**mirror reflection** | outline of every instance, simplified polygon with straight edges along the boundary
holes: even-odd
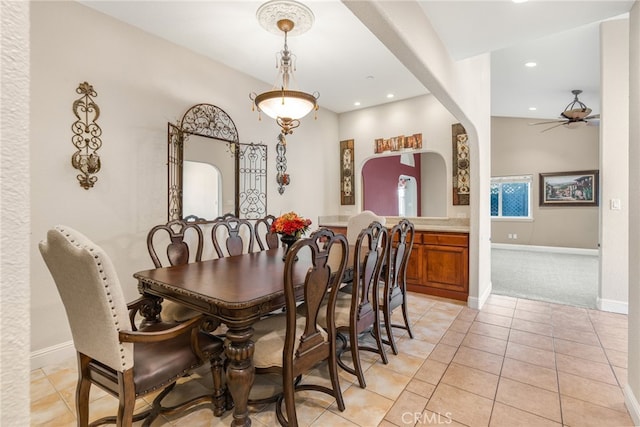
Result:
[[[235,194],[236,194],[235,181],[236,172],[234,155],[231,151],[231,148],[227,142],[196,135],[189,135],[184,144],[183,173],[183,217],[192,216],[207,219],[213,219],[226,213],[236,211]]]
[[[447,217],[447,200],[446,185],[447,181],[445,160],[440,154],[431,152],[405,153],[398,155],[372,158],[366,161],[362,169],[362,180],[363,210],[371,210],[379,215],[387,216],[428,217]]]

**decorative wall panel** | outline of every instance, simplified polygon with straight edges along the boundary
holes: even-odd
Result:
[[[267,213],[267,193],[266,189],[267,161],[267,146],[262,144],[246,144],[240,143],[240,165],[239,172],[240,178],[239,199],[240,207],[239,211],[242,218],[253,219],[263,218]]]
[[[470,189],[470,176],[469,172],[470,164],[470,160],[468,138],[465,128],[459,123],[452,125],[452,135],[453,175],[453,205],[469,205]]]
[[[354,179],[354,140],[349,140],[340,141],[340,147],[341,193],[341,205],[355,205],[355,197],[354,188],[355,184]]]

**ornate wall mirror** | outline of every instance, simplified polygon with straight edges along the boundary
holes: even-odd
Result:
[[[168,123],[168,219],[172,220],[187,217],[194,217],[209,220],[230,212],[239,217],[239,140],[236,126],[226,112],[212,104],[197,104],[187,111],[177,125]]]

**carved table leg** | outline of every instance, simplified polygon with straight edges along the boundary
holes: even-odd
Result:
[[[233,420],[231,425],[235,427],[248,427],[252,424],[248,414],[248,397],[255,378],[255,370],[252,360],[254,352],[254,344],[251,340],[254,331],[252,327],[237,329],[230,327],[226,334],[227,341],[225,348],[225,353],[229,362],[226,373],[227,377],[227,386],[234,402],[234,407]]]
[[[152,295],[144,294],[137,300],[127,305],[130,310],[138,310],[139,314],[144,318],[139,326],[142,327],[148,326],[152,324],[160,322],[160,315],[162,308],[161,304],[163,300],[162,298]],[[133,324],[134,318],[130,318]]]

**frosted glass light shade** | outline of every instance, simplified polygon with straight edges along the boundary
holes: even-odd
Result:
[[[256,96],[255,101],[256,106],[263,112],[272,118],[277,118],[300,119],[316,108],[316,97],[310,94],[304,92],[288,90],[276,90],[263,93]]]

